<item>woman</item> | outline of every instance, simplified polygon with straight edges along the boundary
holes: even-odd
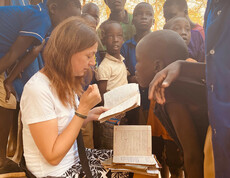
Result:
[[[76,139],[82,126],[84,126],[90,121],[98,119],[99,115],[108,109],[101,107],[92,108],[101,101],[100,94],[97,85],[89,85],[87,90],[83,93],[83,84],[84,78],[90,70],[91,67],[95,65],[95,60],[94,56],[97,50],[98,42],[98,38],[95,30],[87,25],[82,19],[75,17],[71,17],[60,24],[54,29],[48,42],[44,50],[45,67],[31,78],[25,86],[21,100],[21,107],[23,127],[23,140],[24,154],[27,168],[37,177],[55,176],[68,177],[78,177],[82,170],[79,160],[78,150],[77,146]],[[98,151],[100,150],[94,150],[87,156],[91,155],[90,166],[93,177],[106,177],[106,172],[100,164],[100,160],[108,159],[113,152],[109,150]],[[98,159],[93,158],[95,151]]]

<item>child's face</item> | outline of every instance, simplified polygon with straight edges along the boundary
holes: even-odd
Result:
[[[106,4],[107,4],[111,11],[112,12],[119,12],[124,10],[124,5],[125,7],[126,0],[104,0]]]
[[[108,24],[108,27],[106,28],[105,37],[105,45],[107,49],[107,52],[112,55],[116,54],[120,54],[120,50],[123,43],[123,33],[121,25],[116,23],[111,23],[113,24]]]
[[[190,42],[191,38],[191,30],[190,23],[186,19],[182,17],[181,19],[180,17],[174,20],[172,26],[171,24],[170,29],[178,33],[184,40],[187,46]]]
[[[98,25],[100,20],[99,17],[99,9],[96,7],[94,6],[90,8],[89,9],[87,13],[91,15],[96,21],[96,27]]]
[[[137,46],[136,51],[136,59],[137,61],[136,66],[136,70],[135,75],[139,85],[144,88],[146,88],[150,85],[149,84],[155,75],[154,69],[155,67],[153,62],[150,62],[153,60],[150,60],[148,55],[147,54],[143,52],[143,46],[139,48]]]
[[[150,30],[151,26],[152,28],[154,18],[153,9],[149,6],[145,4],[141,5],[138,5],[140,6],[136,9],[135,10],[133,16],[133,23],[137,30],[142,30],[147,31],[145,30]]]
[[[163,9],[164,15],[166,22],[172,18],[176,16],[185,16],[186,14],[185,15],[185,10],[183,10],[179,9],[177,5],[172,5]]]
[[[75,16],[80,16],[81,14],[81,10],[75,3],[71,2],[69,2],[66,6],[65,8],[57,8],[54,12],[53,16],[51,16],[51,20],[54,19],[54,22],[55,20],[57,24],[58,24],[64,20],[70,17]]]

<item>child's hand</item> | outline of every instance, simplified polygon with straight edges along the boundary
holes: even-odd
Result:
[[[4,86],[6,93],[5,101],[8,102],[10,98],[11,92],[15,97],[16,95],[16,93],[13,86],[12,82],[11,82],[6,78],[3,83],[4,83]]]
[[[40,53],[43,48],[45,44],[45,40],[43,40],[41,44],[37,46],[34,46],[32,50],[32,54],[33,52],[36,57],[39,53]]]
[[[179,75],[180,71],[180,66],[181,68],[180,62],[177,61],[172,63],[162,70],[155,75],[155,76],[149,85],[149,97],[148,97],[151,101],[152,99],[154,100],[158,103],[160,104],[164,104],[165,102],[165,96],[164,92],[165,88],[169,87],[171,83],[177,79]]]
[[[101,98],[98,87],[96,84],[92,84],[94,85],[89,85],[88,89],[83,93],[80,99],[80,103],[78,107],[78,111],[82,114],[83,114],[87,115],[90,109],[91,109],[96,105],[101,102]]]

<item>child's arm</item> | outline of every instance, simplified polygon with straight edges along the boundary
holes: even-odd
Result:
[[[201,80],[205,78],[205,63],[195,63],[184,61],[179,60],[172,63],[165,68],[161,71],[156,74],[154,78],[151,82],[149,86],[149,99],[154,99],[160,104],[161,104],[165,103],[165,99],[164,92],[165,88],[166,88],[171,85],[171,83],[177,79],[181,76],[194,79],[199,79]]]
[[[182,103],[167,103],[165,106],[167,112],[175,130],[176,134],[183,149],[185,166],[190,169],[190,173],[189,174],[194,176],[190,176],[192,177],[201,177],[202,171],[202,156],[203,158],[202,152],[203,154],[201,145],[199,141],[197,130],[194,124],[192,116],[190,111],[186,105]],[[195,164],[192,164],[191,162],[191,157],[193,160]],[[191,173],[192,170],[197,170],[192,172]]]
[[[13,82],[21,72],[33,62],[36,58],[42,49],[44,45],[45,42],[43,40],[43,43],[38,46],[35,47],[21,60],[16,65],[5,80],[4,83],[4,87],[6,91],[6,96],[5,100],[9,100],[10,98],[10,93],[14,94],[15,96],[15,92],[12,84]]]
[[[101,95],[102,100],[100,104],[103,105],[104,105],[104,100],[103,96],[104,94],[107,90],[106,91],[107,86],[107,82],[109,81],[106,80],[101,80],[96,83],[98,83],[98,87]]]
[[[32,44],[37,41],[37,39],[33,37],[23,36],[19,36],[13,44],[10,49],[6,54],[6,55],[1,58],[0,61],[0,73],[2,73],[7,70],[10,66],[14,64],[19,57],[21,57]]]

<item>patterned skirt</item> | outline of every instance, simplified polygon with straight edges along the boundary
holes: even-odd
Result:
[[[104,150],[90,149],[86,148],[86,155],[89,161],[89,166],[91,171],[94,178],[127,178],[129,177],[129,173],[123,173],[115,172],[117,173],[112,173],[108,170],[103,168],[102,164],[101,166],[101,161],[104,161],[109,158],[112,157],[113,152],[112,150],[108,150],[102,149]],[[78,162],[78,163],[74,165],[67,171],[62,175],[62,177],[71,178],[84,178],[86,177],[82,169],[80,162]]]

